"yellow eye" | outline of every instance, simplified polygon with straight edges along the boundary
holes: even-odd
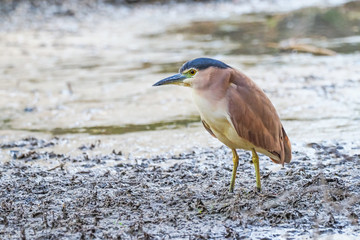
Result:
[[[191,76],[192,74],[192,76],[196,74],[196,70],[195,69],[191,69],[189,72]]]

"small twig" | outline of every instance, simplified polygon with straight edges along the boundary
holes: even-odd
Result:
[[[63,168],[65,164],[66,163],[61,163],[61,164],[52,168],[47,170],[48,171],[52,171],[60,167],[62,171],[63,169]]]

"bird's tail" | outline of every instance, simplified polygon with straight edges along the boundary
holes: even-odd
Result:
[[[291,144],[289,139],[283,127],[282,128],[283,137],[284,141],[283,140],[284,148],[284,153],[285,155],[284,162],[288,163],[290,162],[292,157],[291,148]]]
[[[284,165],[284,163],[288,163],[290,162],[292,157],[291,148],[291,144],[289,139],[283,127],[282,128],[283,142],[280,144],[283,144],[283,151],[280,152],[282,153],[277,153],[277,158],[270,157],[271,160],[275,163]]]

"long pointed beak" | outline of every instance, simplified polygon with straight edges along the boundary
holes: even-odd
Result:
[[[179,85],[184,85],[183,80],[187,78],[186,76],[179,73],[179,74],[174,75],[159,81],[152,86],[168,85],[170,84]]]

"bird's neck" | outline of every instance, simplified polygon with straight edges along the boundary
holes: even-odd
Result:
[[[212,112],[215,113],[215,112],[219,112],[220,109],[223,113],[223,110],[227,108],[223,105],[223,103],[225,98],[225,94],[215,94],[210,90],[201,90],[193,89],[192,95],[193,97],[194,102],[198,109],[200,113],[200,115],[204,116],[207,115]]]

